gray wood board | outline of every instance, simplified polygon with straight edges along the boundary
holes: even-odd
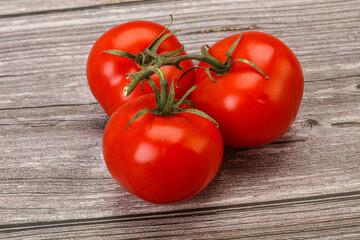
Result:
[[[82,103],[95,102],[88,88],[85,75],[86,60],[92,45],[103,32],[120,23],[140,18],[155,21],[165,25],[169,23],[169,13],[173,13],[175,19],[173,29],[183,29],[177,36],[186,47],[189,53],[198,53],[201,46],[206,43],[211,44],[224,37],[244,29],[250,29],[262,31],[272,34],[288,44],[299,58],[303,67],[306,82],[332,78],[359,75],[359,54],[360,50],[359,35],[359,10],[356,4],[347,2],[313,3],[309,1],[302,4],[284,4],[280,1],[274,1],[272,6],[268,0],[263,8],[259,8],[259,3],[247,2],[234,3],[230,1],[225,4],[218,0],[211,4],[206,1],[187,2],[179,1],[168,1],[156,3],[151,2],[133,7],[127,5],[119,7],[112,5],[108,8],[90,9],[74,13],[68,11],[42,15],[0,19],[1,44],[0,49],[1,58],[0,73],[0,108]],[[235,31],[219,31],[219,27],[225,29],[234,27],[240,29]],[[159,8],[154,17],[148,11],[154,7]],[[346,19],[340,13],[346,13]],[[202,7],[207,3],[207,8]]]
[[[102,1],[100,7],[89,7],[89,1],[74,1],[68,5],[44,4],[41,14],[33,7],[17,11],[7,8],[0,8],[0,48],[0,236],[5,239],[12,237],[31,239],[50,238],[95,238],[104,237],[125,239],[147,237],[157,239],[164,237],[177,239],[250,238],[292,239],[297,238],[360,238],[360,158],[360,1],[272,1],[150,1],[145,3],[107,4]],[[266,146],[243,150],[226,148],[222,166],[215,180],[201,193],[191,200],[171,205],[154,205],[141,201],[123,190],[111,177],[104,164],[101,147],[103,130],[108,118],[92,96],[87,85],[85,71],[87,56],[95,40],[106,30],[120,23],[135,19],[145,19],[167,25],[170,12],[175,19],[172,29],[182,29],[178,37],[190,53],[197,53],[203,44],[211,44],[224,37],[241,31],[254,30],[267,32],[279,38],[292,48],[302,64],[306,83],[303,101],[296,122],[280,140]],[[42,3],[34,0],[34,6]]]
[[[54,0],[50,1],[38,0],[25,1],[21,0],[7,0],[1,2],[0,9],[0,18],[6,18],[17,17],[23,15],[29,15],[50,14],[61,11],[71,11],[73,12],[91,8],[96,9],[112,5],[116,5],[118,6],[124,4],[145,1],[147,0],[70,0],[72,1]]]

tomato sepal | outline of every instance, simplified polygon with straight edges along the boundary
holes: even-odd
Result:
[[[127,128],[135,121],[139,118],[146,114],[151,113],[155,115],[164,116],[171,116],[175,114],[186,112],[198,115],[211,121],[218,127],[220,126],[214,119],[204,112],[200,110],[192,108],[188,108],[184,107],[180,108],[181,105],[185,104],[189,106],[194,106],[194,103],[190,100],[185,99],[198,87],[196,85],[192,86],[185,94],[180,100],[175,100],[175,86],[174,79],[171,80],[170,91],[168,88],[168,82],[165,77],[164,73],[158,68],[153,68],[153,71],[157,73],[160,79],[161,91],[160,93],[154,82],[148,77],[148,81],[153,89],[155,95],[156,107],[153,109],[146,108],[142,109],[135,114],[126,126],[126,130],[130,130]]]

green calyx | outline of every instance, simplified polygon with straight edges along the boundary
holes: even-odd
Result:
[[[171,21],[168,27],[144,50],[136,55],[131,54],[127,52],[119,50],[107,50],[103,52],[128,58],[137,63],[141,70],[131,74],[127,74],[126,76],[131,78],[131,82],[124,88],[124,96],[129,96],[141,81],[149,79],[155,73],[154,69],[158,69],[163,66],[171,65],[174,66],[180,70],[182,70],[181,62],[185,60],[195,60],[207,63],[212,67],[205,68],[199,67],[194,67],[186,70],[176,82],[176,86],[181,79],[190,71],[199,68],[205,69],[206,73],[213,82],[215,82],[211,73],[219,75],[224,75],[230,71],[232,66],[237,62],[242,62],[249,65],[259,72],[267,79],[270,78],[253,63],[245,59],[237,59],[233,61],[231,55],[240,41],[243,34],[241,34],[228,50],[225,54],[227,57],[226,61],[223,63],[210,54],[207,49],[207,45],[202,46],[201,51],[201,55],[181,55],[184,50],[184,46],[180,44],[178,49],[161,55],[156,52],[161,44],[161,43],[178,32],[179,30],[172,31],[165,34],[173,22],[173,18],[170,14]]]
[[[139,111],[129,122],[126,127],[126,130],[128,130],[129,125],[142,116],[148,113],[153,113],[151,114],[167,117],[174,115],[174,114],[186,112],[189,113],[196,114],[209,120],[215,123],[219,127],[218,123],[215,120],[205,113],[197,109],[192,108],[180,107],[184,104],[194,107],[193,101],[186,99],[197,87],[195,85],[189,89],[183,97],[179,100],[175,100],[175,84],[173,78],[170,87],[170,91],[168,82],[165,77],[164,73],[158,68],[152,68],[152,70],[158,75],[160,79],[161,90],[160,92],[153,80],[151,78],[147,78],[148,82],[154,91],[156,104],[156,108],[152,109],[145,108]]]

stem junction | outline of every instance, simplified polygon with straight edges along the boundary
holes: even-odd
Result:
[[[194,106],[192,101],[186,99],[197,86],[192,86],[180,100],[175,100],[175,84],[173,78],[170,87],[170,91],[168,82],[165,77],[164,73],[158,68],[151,69],[158,75],[160,79],[161,90],[159,93],[159,90],[154,82],[151,78],[146,78],[152,88],[155,94],[156,107],[154,109],[150,109],[146,108],[139,111],[129,122],[126,127],[126,130],[128,130],[129,125],[142,116],[148,113],[161,116],[171,116],[178,113],[186,112],[199,115],[215,123],[218,128],[219,126],[215,120],[205,113],[197,109],[184,107],[180,108],[181,105],[185,104],[190,106]]]

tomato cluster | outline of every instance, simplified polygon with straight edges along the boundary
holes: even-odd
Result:
[[[247,32],[230,36],[219,41],[207,50],[204,46],[200,55],[187,55],[173,32],[158,24],[146,21],[132,21],[110,29],[97,40],[90,53],[87,65],[87,77],[91,91],[110,118],[105,129],[103,140],[103,150],[105,162],[112,176],[124,189],[143,200],[160,204],[177,202],[193,197],[201,191],[213,180],[219,169],[223,155],[224,146],[243,148],[259,146],[275,141],[286,132],[296,117],[303,94],[304,81],[301,67],[294,53],[280,40],[268,34],[259,32]],[[200,60],[199,66],[195,67],[192,60]],[[174,80],[179,85],[175,88]]]

